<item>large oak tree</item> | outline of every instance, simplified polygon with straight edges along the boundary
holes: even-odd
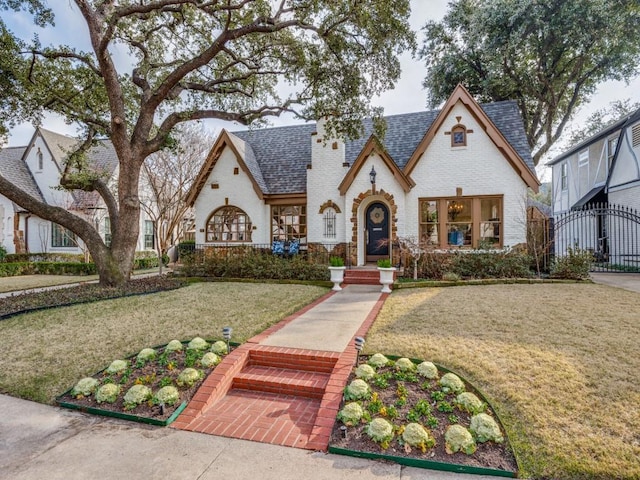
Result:
[[[87,245],[96,264],[102,285],[122,284],[130,277],[139,229],[140,202],[138,188],[141,169],[147,157],[171,144],[171,131],[181,123],[201,119],[221,119],[246,125],[258,123],[266,117],[292,111],[306,119],[332,115],[335,132],[349,136],[357,135],[360,118],[372,114],[369,99],[394,85],[400,74],[399,53],[414,47],[414,37],[409,26],[410,0],[196,0],[75,0],[68,2],[82,13],[92,49],[84,52],[68,46],[41,47],[37,41],[28,43],[3,29],[6,40],[1,53],[13,61],[2,61],[3,74],[11,75],[10,99],[60,114],[83,127],[85,141],[70,157],[76,174],[64,179],[65,187],[98,192],[105,201],[111,221],[112,241],[108,248],[92,224],[62,208],[43,204],[0,177],[0,192],[34,214],[57,223],[76,233]],[[117,193],[113,196],[102,177],[87,169],[82,154],[101,136],[112,140],[119,162]],[[43,0],[0,0],[0,9],[28,10],[42,24],[52,19]],[[116,63],[113,54],[126,50],[129,57]],[[14,109],[15,116],[32,110]]]
[[[429,101],[434,106],[445,100],[457,83],[463,83],[478,99],[485,101],[516,100],[523,118],[526,132],[536,166],[542,157],[559,138],[565,126],[579,107],[588,102],[598,85],[607,80],[628,80],[637,74],[640,63],[640,3],[636,0],[455,0],[450,2],[447,14],[440,22],[431,21],[424,26],[425,37],[420,56],[427,65],[427,75],[424,84],[429,91]]]

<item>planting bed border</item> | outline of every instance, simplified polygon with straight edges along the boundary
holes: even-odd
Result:
[[[479,390],[470,382],[461,376],[440,364],[434,363],[439,370],[448,373],[453,373],[459,376],[477,395],[492,411],[505,436],[505,441],[512,453],[517,467],[517,471],[505,470],[441,462],[431,460],[403,457],[386,454],[360,451],[347,449],[333,446],[329,443],[328,452],[330,453],[366,459],[390,461],[402,465],[426,469],[467,474],[485,475],[512,478],[516,478],[520,467],[517,457],[514,452],[503,424],[493,406]],[[401,356],[393,355],[384,355],[389,359],[395,361],[402,357]],[[424,359],[419,359],[409,358],[414,364],[421,363]]]
[[[62,400],[63,397],[68,396],[74,387],[71,387],[56,398],[56,403],[61,407],[97,415],[152,425],[159,426],[168,426],[179,416],[189,403],[185,400],[179,405],[171,416],[165,420],[161,420],[137,415],[92,407],[83,406]],[[92,377],[98,376],[106,371],[107,367],[90,376]],[[137,355],[136,353],[123,357],[129,361]],[[155,350],[164,347],[168,344],[162,344],[151,347]],[[235,348],[240,345],[235,342],[229,342],[230,346]],[[180,342],[186,347],[190,340]],[[205,339],[208,343],[212,343],[218,340]]]

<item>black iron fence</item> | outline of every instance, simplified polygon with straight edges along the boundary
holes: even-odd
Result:
[[[551,255],[560,256],[565,256],[570,249],[580,249],[590,251],[593,255],[592,271],[621,272],[640,272],[640,216],[637,210],[627,207],[605,203],[588,205],[581,209],[554,216],[553,227],[553,239],[550,251]]]

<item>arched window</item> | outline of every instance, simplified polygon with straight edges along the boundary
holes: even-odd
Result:
[[[452,128],[451,133],[451,146],[453,147],[466,146],[467,143],[466,139],[466,135],[467,131],[465,126],[458,124]]]
[[[215,211],[208,220],[206,226],[206,242],[251,242],[251,237],[252,225],[250,219],[246,213],[237,207],[231,206],[224,206]]]

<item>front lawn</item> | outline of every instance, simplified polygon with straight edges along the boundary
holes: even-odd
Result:
[[[522,469],[520,475],[525,478],[581,479],[640,479],[640,370],[640,295],[611,287],[589,284],[553,284],[549,285],[500,285],[402,290],[392,293],[367,337],[366,352],[382,352],[433,361],[458,371],[479,388],[493,404],[505,427]]]
[[[2,354],[0,358],[0,392],[45,403],[53,403],[56,396],[62,393],[84,376],[90,375],[106,367],[115,359],[137,353],[141,348],[168,343],[171,339],[189,340],[196,336],[213,339],[221,337],[221,330],[225,325],[233,328],[232,341],[241,343],[326,293],[328,289],[314,286],[236,283],[198,283],[175,290],[147,295],[109,300],[24,314],[0,321],[0,337],[2,341]]]

